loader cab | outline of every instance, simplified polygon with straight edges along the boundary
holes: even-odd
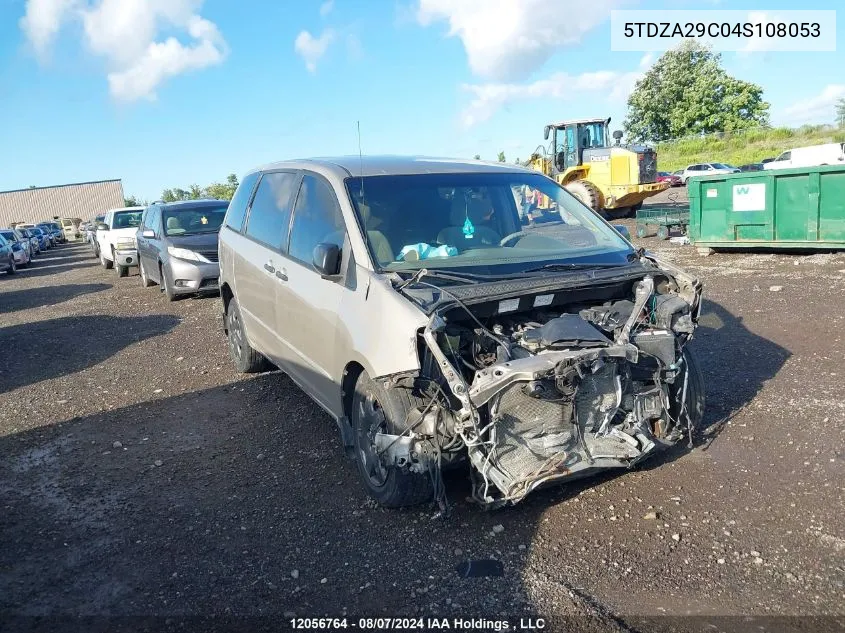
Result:
[[[556,172],[563,172],[568,169],[583,164],[585,159],[584,154],[585,150],[609,147],[608,128],[611,118],[603,119],[572,120],[545,126],[544,136],[547,141],[552,136],[551,152]]]

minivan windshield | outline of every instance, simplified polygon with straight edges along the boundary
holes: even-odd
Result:
[[[182,209],[165,209],[162,214],[163,224],[166,236],[178,236],[205,233],[214,233],[218,232],[223,221],[228,205],[223,205],[219,207],[206,207]]]
[[[540,174],[514,171],[502,173],[450,173],[354,177],[346,180],[347,189],[365,232],[370,251],[379,268],[388,271],[413,270],[422,268],[461,269],[467,272],[488,274],[529,272],[558,264],[573,265],[624,265],[630,261],[634,249],[617,232],[557,183]]]

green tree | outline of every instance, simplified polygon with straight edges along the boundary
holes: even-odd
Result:
[[[845,128],[845,98],[840,98],[836,104],[836,122],[839,127]]]
[[[501,151],[498,154],[497,159],[498,157],[498,162],[502,162],[502,163],[506,162],[505,152]]]
[[[162,192],[162,201],[169,202],[181,201],[191,199],[190,192],[180,188],[173,188],[171,189],[167,189]]]
[[[231,200],[239,184],[237,176],[234,174],[230,174],[225,183],[213,183],[204,189],[207,197],[223,200]]]
[[[124,198],[124,206],[128,207],[141,206],[146,206],[148,201],[137,198],[133,195]]]
[[[476,160],[480,160],[481,158],[480,154],[476,154],[475,156],[474,154],[474,159]]]
[[[189,189],[188,195],[189,199],[195,200],[203,197],[203,190],[196,184],[192,184]]]
[[[635,141],[657,142],[690,135],[735,131],[768,124],[769,104],[763,100],[763,89],[758,85],[731,77],[721,66],[721,55],[693,40],[689,40],[663,54],[654,65],[636,85],[628,100],[628,113],[623,125],[628,138]]]

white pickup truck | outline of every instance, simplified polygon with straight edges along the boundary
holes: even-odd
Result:
[[[95,236],[102,266],[107,269],[116,268],[120,277],[127,277],[129,266],[138,266],[138,259],[136,243],[136,235],[144,207],[137,206],[114,209],[107,211],[102,223],[98,224]]]

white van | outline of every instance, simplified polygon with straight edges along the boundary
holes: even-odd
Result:
[[[829,143],[820,145],[797,148],[784,152],[772,161],[764,164],[764,170],[781,169],[795,167],[809,167],[825,165],[840,165],[845,163],[845,143]]]

